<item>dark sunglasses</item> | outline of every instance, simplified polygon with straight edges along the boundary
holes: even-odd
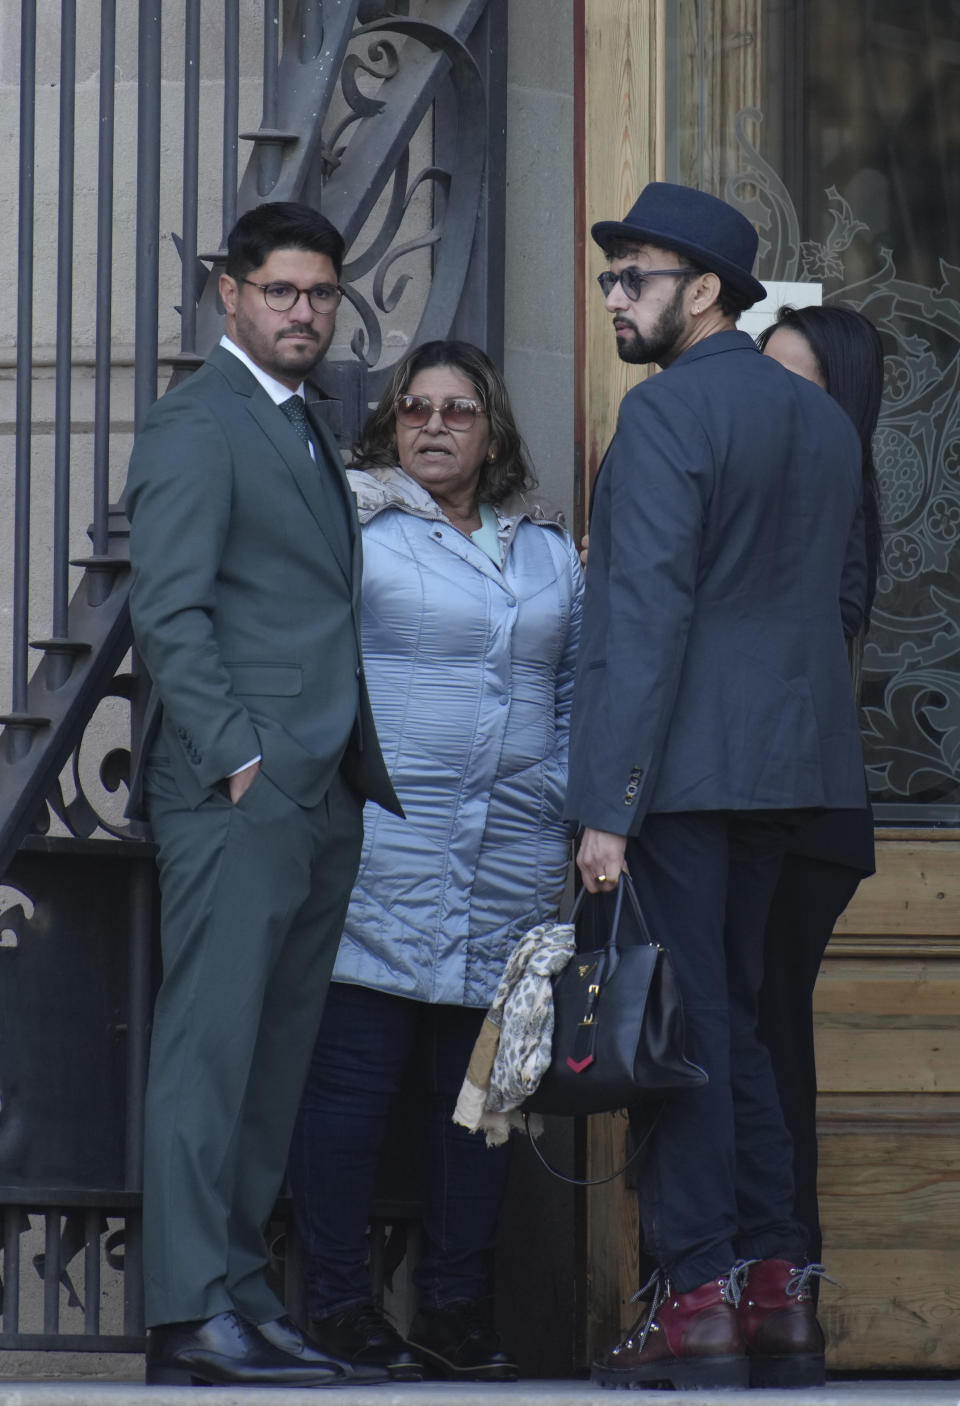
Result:
[[[424,396],[406,394],[399,397],[394,406],[397,421],[406,427],[421,428],[428,423],[434,412],[438,413],[445,427],[453,431],[468,431],[479,416],[485,413],[483,406],[475,400],[457,397],[444,399],[438,406]]]
[[[696,275],[696,270],[683,268],[642,270],[634,266],[626,266],[617,273],[607,269],[596,277],[605,300],[609,296],[618,282],[629,300],[636,301],[640,298],[645,280],[655,276],[669,276],[690,277]]]

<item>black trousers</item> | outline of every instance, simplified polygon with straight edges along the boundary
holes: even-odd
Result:
[[[761,982],[767,917],[789,831],[781,817],[765,812],[648,814],[638,836],[628,840],[627,859],[654,939],[671,952],[684,1000],[689,1055],[708,1072],[709,1084],[667,1100],[653,1132],[637,1181],[645,1247],[678,1292],[686,1292],[726,1272],[737,1258],[797,1257],[805,1253],[804,1236],[793,1217],[792,1145],[783,1120],[769,1056],[757,1033],[757,997]],[[641,1112],[634,1135],[642,1136],[649,1124]]]
[[[759,1004],[759,1031],[771,1057],[785,1120],[792,1138],[796,1217],[807,1230],[809,1257],[819,1260],[822,1247],[817,1190],[818,1156],[816,1125],[817,1080],[813,1031],[813,993],[823,955],[836,922],[849,903],[864,874],[862,870],[790,853],[785,856],[767,922],[764,977]]]
[[[289,1177],[301,1243],[309,1317],[324,1317],[369,1300],[373,1294],[368,1266],[368,1221],[387,1118],[411,1054],[416,1058],[423,1099],[430,1109],[426,1128],[412,1127],[407,1136],[426,1139],[425,1250],[414,1277],[422,1307],[434,1308],[490,1296],[499,1216],[510,1165],[510,1145],[488,1148],[484,1137],[453,1123],[453,1111],[484,1014],[483,1010],[424,1003],[366,987],[334,982],[330,988],[291,1146]]]

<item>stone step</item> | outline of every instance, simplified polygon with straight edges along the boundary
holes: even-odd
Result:
[[[636,1391],[622,1397],[582,1381],[523,1381],[513,1384],[463,1384],[433,1383],[326,1389],[319,1399],[313,1390],[291,1389],[150,1387],[131,1382],[103,1381],[69,1382],[65,1381],[21,1382],[0,1379],[0,1406],[192,1406],[287,1406],[314,1406],[318,1399],[326,1406],[468,1406],[472,1403],[520,1406],[614,1406],[617,1401],[644,1406],[729,1406],[747,1394],[727,1391],[672,1392]],[[747,1399],[758,1406],[959,1406],[960,1381],[870,1381],[839,1381],[815,1390],[777,1391],[752,1391]]]

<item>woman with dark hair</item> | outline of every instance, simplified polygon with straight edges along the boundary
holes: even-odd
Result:
[[[364,534],[363,631],[365,673],[385,759],[407,817],[393,823],[369,813],[361,863],[291,1151],[290,1177],[302,1246],[311,1331],[319,1343],[354,1362],[386,1366],[395,1380],[418,1380],[424,1367],[453,1379],[512,1380],[518,1371],[500,1343],[492,1318],[492,1259],[510,1152],[452,1123],[453,1109],[477,1034],[513,945],[526,930],[553,917],[567,876],[570,834],[562,819],[573,674],[581,611],[582,575],[575,549],[562,527],[527,510],[521,496],[533,483],[502,376],[483,351],[460,341],[430,342],[404,357],[362,433],[349,474]],[[405,1065],[413,1052],[419,1056],[430,1107],[424,1252],[414,1275],[421,1306],[405,1342],[374,1303],[367,1265],[367,1225],[384,1125]]]
[[[868,629],[879,566],[881,531],[876,473],[873,460],[872,441],[880,413],[884,374],[883,348],[878,331],[864,315],[848,308],[829,305],[798,308],[781,307],[776,321],[756,338],[759,348],[789,369],[820,385],[841,405],[855,425],[861,440],[867,577],[863,634]]]
[[[792,838],[767,922],[764,981],[760,993],[759,1030],[771,1054],[785,1119],[794,1141],[795,1217],[807,1228],[809,1258],[819,1261],[822,1245],[817,1196],[816,1075],[813,1030],[813,992],[823,955],[834,927],[862,879],[875,872],[873,819],[869,804],[859,810],[831,811],[804,823]],[[842,405],[859,432],[862,448],[866,573],[863,585],[864,624],[859,635],[849,641],[853,679],[858,683],[864,635],[869,623],[881,551],[881,531],[872,443],[880,409],[884,375],[882,342],[872,322],[854,310],[833,306],[780,309],[776,323],[757,338],[761,350],[801,376],[817,383]]]

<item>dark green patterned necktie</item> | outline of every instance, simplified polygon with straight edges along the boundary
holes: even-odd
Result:
[[[311,442],[310,430],[305,408],[305,402],[300,395],[294,394],[286,400],[280,403],[279,407],[291,423],[309,452]]]

